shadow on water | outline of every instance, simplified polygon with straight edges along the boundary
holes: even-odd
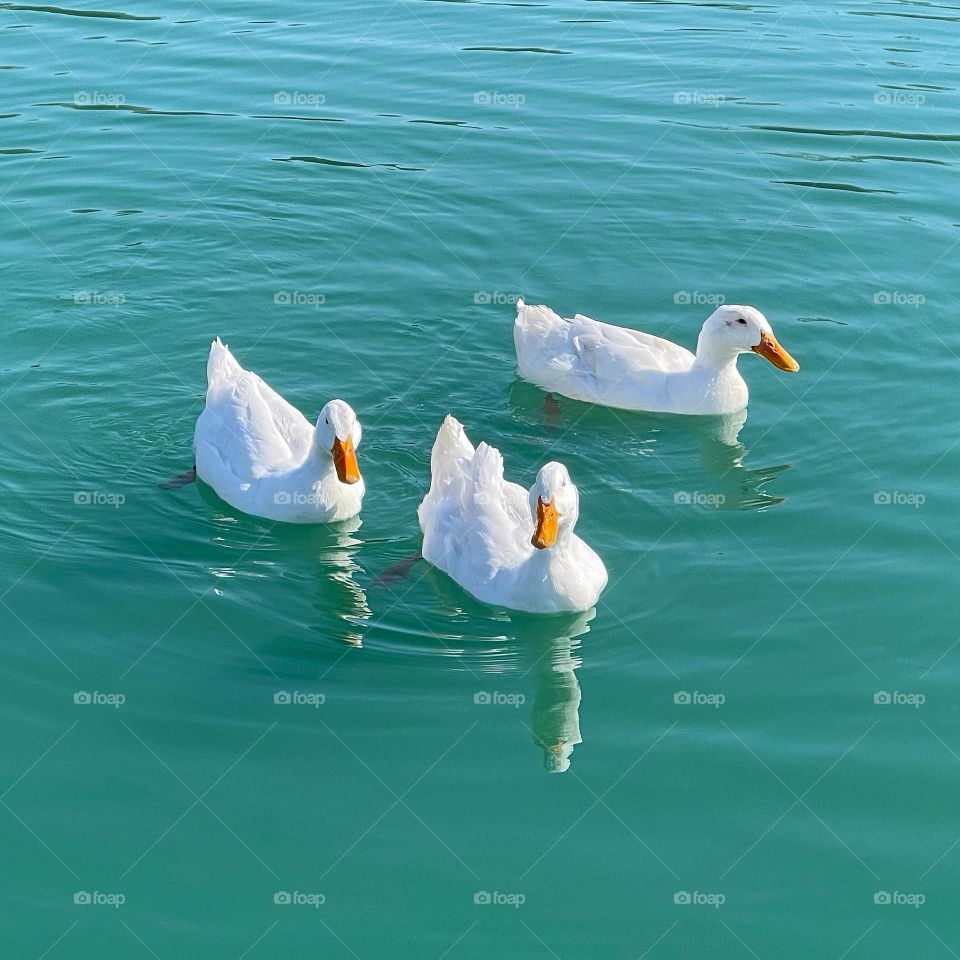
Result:
[[[547,432],[559,436],[575,431],[597,436],[617,436],[646,451],[658,444],[690,441],[696,448],[701,468],[711,482],[700,486],[709,486],[721,510],[744,510],[770,507],[783,502],[784,498],[767,494],[762,487],[794,465],[782,464],[759,468],[746,467],[744,460],[749,450],[739,439],[749,414],[747,410],[716,416],[687,416],[627,411],[588,404],[545,391],[517,378],[510,386],[509,401],[511,412],[519,421],[539,426]]]

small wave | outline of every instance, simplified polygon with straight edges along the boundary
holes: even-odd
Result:
[[[144,16],[112,11],[88,10],[73,9],[42,5],[31,5],[8,3],[0,3],[0,9],[4,9],[20,11],[41,12],[70,16],[100,18],[133,21],[157,21],[163,18],[156,16]]]
[[[802,323],[828,323],[845,326],[849,324],[844,321],[837,320],[826,317],[798,317],[797,320]]]
[[[820,189],[834,190],[858,193],[896,194],[897,191],[883,189],[867,188],[851,184],[836,182],[822,182],[794,180],[778,180],[770,182],[776,183]]]
[[[408,167],[391,163],[367,164],[359,162],[340,161],[327,158],[303,155],[297,156],[272,158],[278,162],[299,162],[325,165],[346,168],[370,169],[375,168],[387,168],[407,172],[422,172],[424,168]]]
[[[845,129],[809,128],[775,125],[751,125],[750,129],[767,131],[826,136],[859,138],[872,137],[913,140],[931,142],[960,142],[960,134],[909,133],[894,131],[862,129]]]
[[[308,122],[345,123],[346,119],[338,118],[315,116],[287,115],[252,115],[250,119],[279,120],[288,120]]]
[[[931,15],[888,11],[847,11],[848,15],[874,17],[894,17],[912,19],[946,22],[960,22],[960,17]]]
[[[572,55],[573,52],[564,50],[534,47],[511,47],[489,46],[476,46],[463,48],[464,51],[477,51],[500,52],[523,53],[530,53],[556,55]]]
[[[872,161],[881,161],[924,164],[928,165],[951,166],[950,162],[936,159],[893,155],[873,154],[851,155],[834,155],[803,152],[792,152],[770,151],[764,155],[818,162],[841,163],[862,163]]]
[[[200,111],[177,111],[157,110],[152,108],[136,105],[122,103],[118,104],[84,104],[65,101],[59,102],[44,102],[36,104],[36,106],[52,106],[84,111],[128,112],[141,115],[162,116],[205,116],[228,117],[236,116],[235,114]]]
[[[481,129],[480,127],[470,124],[465,121],[439,120],[420,119],[411,119],[406,122],[413,124],[422,124],[442,126],[459,127],[474,129]]]

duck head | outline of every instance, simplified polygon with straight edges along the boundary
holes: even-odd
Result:
[[[553,547],[564,532],[572,530],[579,515],[579,498],[577,488],[573,483],[565,466],[556,462],[550,462],[541,468],[529,494],[535,526],[531,542],[539,550]]]
[[[327,403],[320,412],[316,427],[316,443],[321,455],[331,456],[339,481],[345,484],[353,484],[359,482],[361,478],[356,452],[362,438],[362,429],[354,411],[346,402],[336,399]]]
[[[725,305],[718,308],[705,322],[698,340],[697,359],[704,363],[722,365],[736,359],[737,355],[748,352],[755,352],[766,359],[779,369],[791,372],[799,371],[799,364],[778,342],[767,319],[758,309],[749,306],[735,305]]]

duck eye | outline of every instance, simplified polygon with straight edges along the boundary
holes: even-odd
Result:
[[[746,326],[747,322],[744,318],[738,318],[738,323],[739,323]]]

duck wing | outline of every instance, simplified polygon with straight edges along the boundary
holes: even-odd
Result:
[[[571,344],[574,353],[587,372],[602,380],[617,379],[625,374],[648,370],[670,373],[689,369],[695,358],[693,353],[673,342],[644,332],[596,321],[578,313],[571,322]]]
[[[524,489],[504,480],[502,455],[485,443],[474,449],[458,421],[448,416],[438,434],[431,458],[431,488],[417,512],[424,535],[423,554],[426,559],[452,576],[469,589],[489,582],[501,568],[513,565],[530,551],[529,543],[532,521]],[[526,530],[527,546],[522,543]]]
[[[517,484],[505,481],[503,473],[503,458],[498,449],[481,442],[473,461],[472,485],[465,515],[464,539],[472,544],[473,566],[484,579],[492,579],[500,570],[515,566],[532,553],[533,520],[526,491]]]
[[[212,346],[208,367],[208,386],[206,406],[197,425],[196,438],[198,453],[201,445],[233,475],[243,482],[302,464],[311,449],[315,430],[302,414],[256,374],[243,369],[218,338]]]

